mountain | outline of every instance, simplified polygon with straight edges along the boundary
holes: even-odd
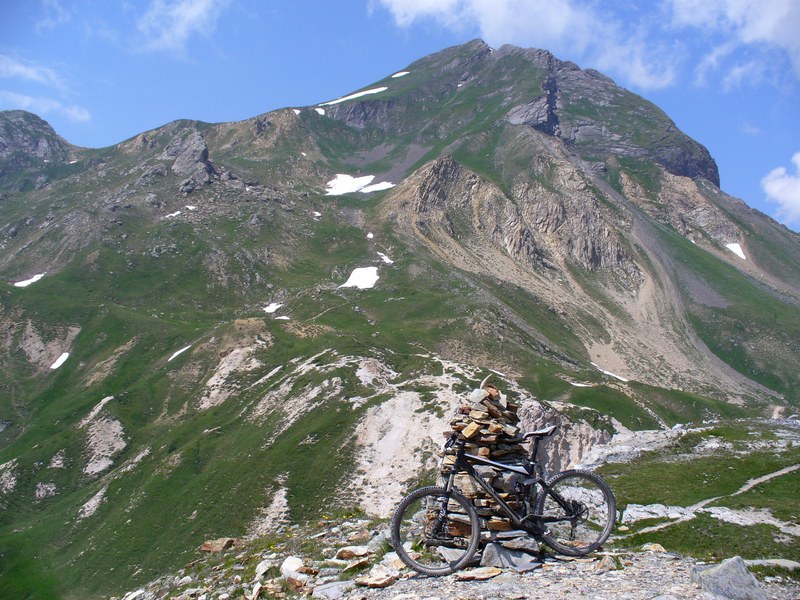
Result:
[[[458,401],[493,368],[500,388],[532,407],[529,424],[556,419],[565,424],[556,459],[565,465],[617,431],[657,429],[714,418],[789,416],[797,411],[800,349],[800,236],[721,191],[717,167],[705,147],[683,134],[660,109],[594,70],[583,70],[544,51],[472,42],[428,56],[346,97],[309,107],[283,108],[232,124],[175,121],[105,149],[70,146],[37,116],[20,111],[0,112],[0,541],[2,590],[38,597],[89,597],[123,590],[188,561],[197,545],[210,536],[256,536],[286,521],[305,522],[337,509],[386,516],[406,489],[432,473],[441,436]]]

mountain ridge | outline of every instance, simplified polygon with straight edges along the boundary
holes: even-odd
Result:
[[[157,576],[163,564],[179,564],[206,534],[239,535],[267,528],[275,506],[289,522],[311,522],[332,508],[369,507],[382,489],[386,506],[433,471],[440,432],[461,397],[494,368],[504,388],[543,420],[565,423],[558,460],[571,463],[616,431],[664,428],[708,419],[790,415],[798,408],[800,237],[720,190],[714,160],[657,108],[599,74],[558,60],[546,51],[490,47],[477,40],[424,58],[343,98],[313,106],[277,109],[239,122],[212,124],[179,119],[104,149],[65,147],[61,162],[0,163],[0,302],[0,551],[45,558],[25,561],[32,581],[44,581],[49,568],[76,594],[93,595]],[[371,269],[377,278],[372,286],[344,287],[355,269]],[[397,438],[366,435],[369,423],[386,423]],[[341,174],[359,185],[341,194],[333,184]],[[30,142],[47,129],[31,116]],[[392,474],[391,462],[400,447],[408,457]]]

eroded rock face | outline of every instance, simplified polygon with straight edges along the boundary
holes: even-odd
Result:
[[[536,402],[524,402],[520,407],[519,414],[522,431],[531,431],[545,427],[554,423],[558,424],[559,428],[553,437],[544,439],[540,446],[538,458],[544,465],[548,472],[552,474],[569,468],[573,465],[578,464],[589,453],[592,448],[608,443],[612,436],[609,432],[593,428],[586,422],[572,422],[563,414],[543,404]]]
[[[555,160],[549,161],[547,168],[556,171],[557,189],[522,177],[512,190],[512,198],[506,197],[496,186],[460,165],[449,156],[435,161],[422,170],[407,204],[416,218],[415,228],[427,238],[474,248],[488,238],[493,246],[517,262],[533,269],[562,267],[571,264],[590,270],[606,269],[613,273],[625,287],[635,289],[642,280],[642,275],[581,174],[568,163]]]

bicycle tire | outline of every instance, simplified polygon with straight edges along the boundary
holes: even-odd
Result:
[[[391,521],[391,542],[400,559],[412,569],[422,574],[435,576],[451,574],[465,566],[476,553],[480,538],[480,520],[472,503],[455,489],[449,492],[443,487],[429,486],[412,491],[400,503]],[[447,503],[441,511],[446,498]]]
[[[535,513],[546,518],[570,519],[551,522],[543,521],[542,526],[544,531],[542,538],[552,549],[561,554],[569,556],[583,556],[592,552],[601,546],[609,537],[616,521],[616,503],[612,490],[602,478],[592,472],[577,470],[568,470],[557,474],[546,482],[547,487],[540,490],[535,501]],[[565,509],[555,498],[555,494],[566,501],[569,507]]]

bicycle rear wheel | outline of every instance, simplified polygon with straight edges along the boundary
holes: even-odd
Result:
[[[417,572],[428,575],[445,575],[450,574],[465,566],[476,553],[480,535],[480,523],[479,518],[471,502],[458,492],[432,486],[415,490],[402,500],[393,517],[391,525],[391,538],[393,547],[403,562]]]
[[[616,504],[614,496],[608,484],[596,474],[587,471],[569,470],[557,474],[546,483],[547,487],[540,490],[535,503],[535,513],[541,515],[544,529],[543,540],[554,550],[567,556],[583,556],[599,548],[608,538],[613,528],[616,518]]]

